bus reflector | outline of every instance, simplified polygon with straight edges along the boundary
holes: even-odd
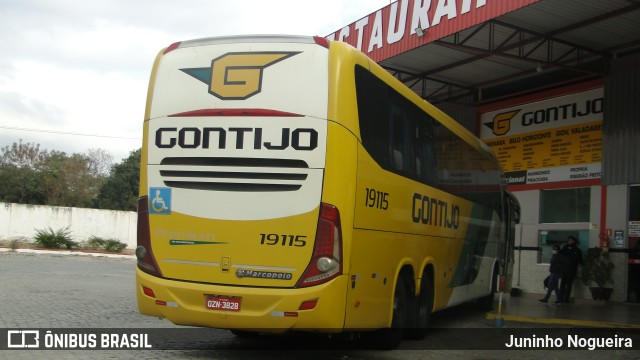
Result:
[[[302,302],[299,308],[299,310],[310,310],[315,308],[317,304],[318,300],[316,298],[315,300],[311,300]]]
[[[155,298],[155,295],[152,289],[145,287],[143,287],[143,293],[148,296],[151,297]]]
[[[312,286],[324,283],[342,274],[342,246],[340,216],[338,209],[334,206],[326,203],[321,203],[320,215],[318,221],[317,229],[312,258],[310,263],[296,286],[297,288]]]

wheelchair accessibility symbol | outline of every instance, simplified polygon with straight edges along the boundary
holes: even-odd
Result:
[[[171,214],[171,188],[155,188],[151,187],[149,193],[149,198],[150,204],[149,213],[159,215],[167,215]]]

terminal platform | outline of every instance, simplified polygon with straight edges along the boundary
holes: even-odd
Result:
[[[547,303],[543,303],[538,300],[544,296],[540,294],[524,293],[514,298],[508,294],[503,294],[502,304],[501,308],[496,304],[495,309],[487,314],[486,318],[491,320],[499,317],[503,319],[505,323],[511,322],[545,324],[552,326],[614,328],[640,329],[640,304],[589,300],[585,299],[574,299],[572,303],[567,304],[555,305],[552,300]]]

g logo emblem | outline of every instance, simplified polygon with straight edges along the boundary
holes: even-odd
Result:
[[[499,114],[494,117],[493,122],[485,123],[485,125],[492,129],[493,134],[497,136],[505,135],[509,132],[511,120],[520,110],[511,111]]]
[[[209,85],[209,93],[223,100],[243,100],[251,97],[261,92],[263,75],[264,69],[272,65],[295,55],[300,52],[240,52],[236,53],[228,53],[212,60],[210,68],[198,68],[182,69],[180,70]]]

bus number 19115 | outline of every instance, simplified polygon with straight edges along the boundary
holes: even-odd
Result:
[[[374,189],[366,188],[366,206],[379,209],[386,210],[388,209],[388,198],[389,194],[385,192],[378,191]]]
[[[281,234],[269,233],[271,234],[260,233],[261,238],[260,245],[279,245],[284,246],[305,247],[307,235],[295,235]]]

